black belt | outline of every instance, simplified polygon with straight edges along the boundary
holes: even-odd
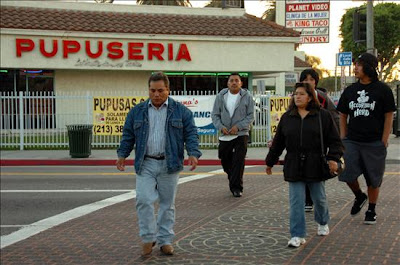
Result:
[[[153,156],[145,155],[145,158],[148,158],[158,160],[164,160],[165,158],[165,156]]]

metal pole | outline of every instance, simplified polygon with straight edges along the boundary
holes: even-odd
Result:
[[[23,105],[24,101],[23,93],[21,90],[19,93],[19,123],[20,141],[20,150],[24,150],[24,109]]]
[[[366,31],[366,38],[367,48],[367,52],[372,54],[376,56],[377,55],[375,50],[374,43],[374,23],[373,4],[373,0],[367,0],[367,6]]]
[[[336,56],[335,71],[335,93],[337,90],[337,70],[338,58],[338,54],[334,55]]]

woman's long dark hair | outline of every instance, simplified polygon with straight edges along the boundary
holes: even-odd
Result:
[[[306,110],[310,111],[311,110],[313,109],[318,110],[320,109],[320,103],[318,99],[316,94],[315,89],[311,88],[311,86],[307,83],[296,83],[295,86],[294,90],[288,109],[288,111],[290,111],[294,109],[297,109],[297,106],[295,104],[294,98],[297,88],[302,87],[304,88],[306,92],[312,99],[308,104],[306,108]]]

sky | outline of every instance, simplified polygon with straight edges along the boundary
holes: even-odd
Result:
[[[359,6],[365,3],[367,1],[359,0],[330,0],[330,30],[329,43],[311,44],[304,44],[300,45],[299,50],[304,52],[308,55],[319,57],[321,60],[321,67],[330,71],[333,76],[336,63],[336,55],[340,50],[341,39],[339,30],[340,26],[340,21],[347,9]],[[247,13],[259,17],[262,15],[267,8],[267,1],[253,0],[245,0],[245,9]],[[203,7],[210,1],[197,0],[189,0],[193,7]],[[118,0],[114,0],[114,4],[131,4],[136,1]],[[378,1],[376,0],[373,2],[378,3],[383,2],[382,0]],[[280,2],[285,0],[276,0]],[[394,1],[385,1],[389,3]]]

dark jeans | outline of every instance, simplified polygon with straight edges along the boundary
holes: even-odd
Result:
[[[245,158],[247,151],[248,136],[246,135],[244,136],[240,136],[235,139],[231,141],[219,141],[218,155],[221,160],[221,162],[223,169],[228,175],[229,185],[231,192],[237,191],[242,192],[243,190],[243,176],[245,164]]]

